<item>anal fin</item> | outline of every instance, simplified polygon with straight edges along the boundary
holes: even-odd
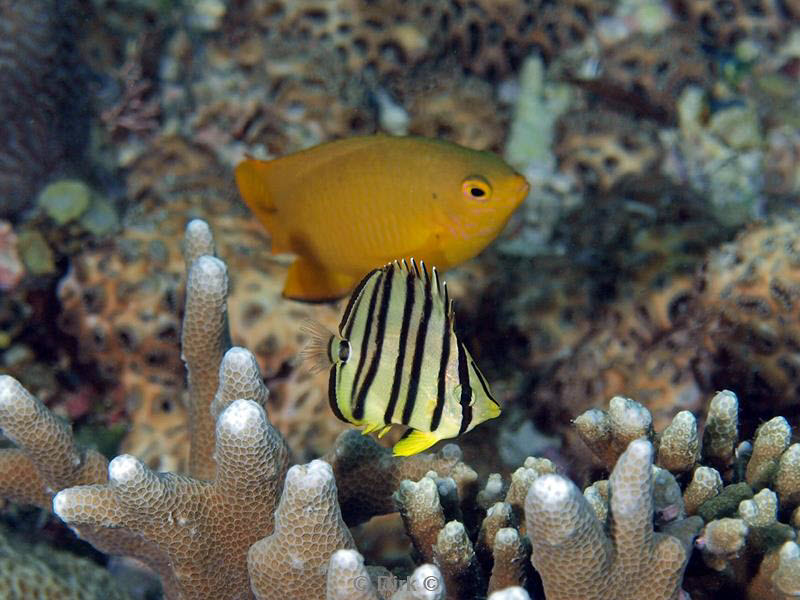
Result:
[[[347,294],[355,285],[356,279],[351,276],[329,272],[322,267],[303,257],[300,257],[290,265],[284,287],[283,294],[287,298],[311,302],[323,302],[337,299]]]
[[[362,429],[362,434],[365,435],[373,432],[383,427],[383,423],[367,423],[369,424],[365,425],[363,431]]]
[[[439,441],[440,439],[435,433],[411,430],[411,433],[397,442],[393,448],[393,452],[394,456],[411,456],[427,449]]]

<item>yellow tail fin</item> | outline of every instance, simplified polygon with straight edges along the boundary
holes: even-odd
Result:
[[[263,161],[251,158],[247,158],[235,168],[235,179],[241,196],[250,209],[269,232],[272,238],[272,253],[291,252],[285,233],[281,231],[278,221],[278,210],[268,190],[268,184],[271,168],[271,161]]]

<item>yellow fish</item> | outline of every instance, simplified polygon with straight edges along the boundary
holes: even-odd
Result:
[[[268,162],[249,158],[236,167],[235,176],[241,196],[272,236],[272,253],[292,252],[299,257],[289,268],[283,296],[306,301],[326,301],[346,295],[370,269],[410,255],[444,270],[475,256],[501,232],[512,213],[527,196],[529,188],[527,181],[495,154],[471,150],[446,141],[416,137],[397,137],[379,134],[330,142]]]
[[[351,296],[336,335],[315,324],[305,330],[312,337],[303,354],[319,368],[329,369],[329,402],[332,410],[339,419],[363,427],[364,434],[379,430],[379,438],[395,424],[408,427],[406,434],[394,447],[394,456],[407,456],[423,451],[442,439],[457,437],[473,429],[476,425],[500,415],[501,409],[491,393],[488,382],[455,332],[455,316],[446,285],[440,279],[436,267],[430,275],[424,264],[411,259],[391,263],[366,275]]]

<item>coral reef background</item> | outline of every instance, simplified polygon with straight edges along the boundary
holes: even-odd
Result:
[[[525,495],[540,474],[545,480],[526,501],[543,503],[556,491],[574,500],[598,547],[620,547],[621,537],[607,534],[609,486],[627,477],[614,467],[624,450],[637,483],[674,498],[638,509],[652,517],[649,536],[668,534],[683,547],[676,583],[696,598],[782,598],[796,592],[797,491],[796,433],[800,420],[800,9],[796,1],[719,2],[667,0],[600,2],[378,0],[194,2],[79,0],[64,2],[0,0],[0,326],[0,374],[15,378],[53,414],[71,423],[77,446],[106,457],[133,456],[142,473],[170,472],[183,486],[214,486],[214,471],[196,461],[213,451],[222,408],[209,412],[216,388],[206,386],[204,405],[192,401],[196,381],[186,382],[180,339],[187,334],[187,259],[180,243],[189,220],[204,218],[214,231],[215,253],[228,266],[227,325],[233,345],[251,350],[267,393],[260,402],[270,427],[286,442],[286,464],[330,487],[329,477],[314,459],[329,459],[341,520],[320,563],[343,575],[380,566],[403,578],[430,566],[454,597],[478,597],[514,584],[549,600],[574,596],[577,583],[548,580],[547,544],[558,547],[547,519],[527,514]],[[377,131],[433,136],[500,153],[533,184],[531,193],[502,236],[479,257],[445,275],[457,305],[460,333],[503,405],[503,417],[458,440],[460,463],[476,477],[468,486],[443,465],[383,475],[379,447],[358,450],[362,477],[382,476],[387,492],[369,508],[343,496],[353,486],[331,458],[348,437],[327,406],[327,377],[304,370],[298,355],[305,341],[299,325],[309,317],[333,329],[343,304],[304,305],[280,298],[288,257],[270,255],[268,236],[241,205],[231,171],[245,153],[267,159],[332,139]],[[85,591],[119,588],[120,597],[146,597],[140,563],[111,557],[109,546],[82,543],[50,510],[51,496],[65,487],[108,483],[105,463],[96,478],[63,480],[28,505],[8,492],[0,557],[0,590],[46,575],[56,592],[73,598],[77,571]],[[651,575],[616,568],[596,574],[593,590],[613,598],[620,576],[652,587]],[[421,519],[412,499],[430,492],[426,471],[434,470],[441,512]],[[725,402],[735,397],[735,433],[712,445]],[[290,514],[283,530],[267,522],[245,545],[271,534],[265,557],[292,531]],[[224,558],[237,582],[255,581],[243,548],[240,559]],[[644,470],[652,461],[673,478],[649,483]],[[520,554],[525,572],[492,571]],[[169,596],[180,585],[151,563]],[[216,377],[222,353],[195,371]],[[284,501],[282,474],[268,512]],[[577,497],[587,497],[598,525],[588,517]],[[459,485],[454,497],[440,480],[449,476]],[[64,558],[46,559],[45,545],[58,548]],[[5,446],[20,443],[4,422]],[[28,553],[40,562],[23,565],[16,557]],[[136,537],[145,527],[125,522]],[[266,588],[292,584],[266,579]],[[207,432],[196,440],[198,418]]]

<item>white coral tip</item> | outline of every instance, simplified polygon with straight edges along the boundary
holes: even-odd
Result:
[[[435,565],[429,564],[423,564],[415,570],[411,576],[409,584],[409,588],[413,589],[416,595],[415,597],[421,600],[437,600],[445,597],[445,589],[443,577],[440,570]]]
[[[196,260],[191,269],[191,278],[196,285],[201,285],[208,288],[220,288],[227,285],[227,269],[225,263],[219,259],[215,257],[207,255],[203,255]]]
[[[9,405],[13,404],[23,391],[22,385],[14,378],[9,375],[0,375],[0,405]]]
[[[494,592],[489,596],[488,600],[530,600],[530,597],[528,593],[523,587],[515,586]]]
[[[340,549],[333,553],[330,560],[330,564],[338,567],[343,570],[354,571],[361,568],[363,566],[364,560],[360,553],[355,550],[347,549]]]
[[[334,482],[332,469],[329,463],[319,459],[315,459],[309,463],[302,465],[296,465],[290,468],[286,476],[286,488],[291,486],[297,489],[320,489]]]
[[[186,225],[186,235],[191,237],[204,236],[210,237],[211,231],[207,222],[201,219],[193,219]]]
[[[142,466],[139,460],[131,455],[126,454],[115,457],[109,464],[108,470],[110,482],[124,483],[132,480],[136,477],[137,473],[141,471]]]
[[[70,502],[70,491],[68,488],[57,493],[54,497],[52,502],[53,512],[60,518],[65,521],[69,520],[65,514],[65,509],[68,509]]]
[[[555,507],[561,506],[571,495],[574,487],[572,483],[564,477],[553,474],[545,474],[534,481],[531,487],[529,494],[538,499],[538,503],[544,508]]]
[[[255,358],[249,350],[241,347],[232,347],[224,355],[222,361],[222,367],[221,371],[230,371],[238,373],[244,373],[251,372],[255,369],[258,373],[258,368],[256,364]]]
[[[652,445],[648,440],[642,439],[637,439],[630,443],[625,453],[627,456],[649,462],[651,460],[652,450]]]
[[[266,420],[266,416],[262,407],[250,400],[243,399],[239,399],[230,404],[223,412],[220,416],[219,427],[236,434],[251,430],[256,427],[262,422]]]

